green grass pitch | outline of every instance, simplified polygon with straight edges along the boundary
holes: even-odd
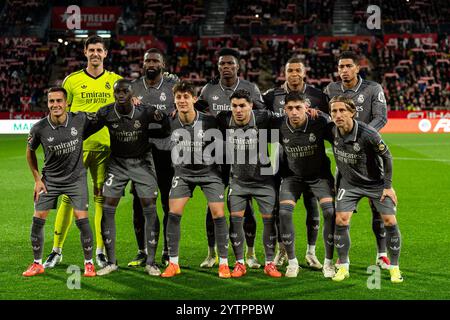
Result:
[[[206,202],[204,197],[198,189],[185,211],[182,221],[180,252],[181,275],[171,279],[150,277],[141,269],[128,269],[126,265],[135,255],[137,249],[132,226],[131,198],[128,193],[121,201],[117,214],[117,255],[120,271],[105,277],[81,278],[81,289],[68,289],[67,280],[70,275],[66,271],[70,265],[82,266],[83,259],[77,228],[72,224],[63,252],[64,258],[63,263],[39,276],[25,279],[21,274],[33,259],[29,237],[33,206],[32,199],[33,181],[25,159],[26,135],[15,136],[7,135],[0,136],[1,184],[0,211],[0,299],[173,299],[298,299],[302,300],[317,299],[448,299],[450,295],[450,275],[448,271],[450,240],[450,207],[448,203],[450,180],[450,136],[445,134],[386,134],[385,139],[394,155],[394,187],[399,198],[398,219],[403,239],[401,266],[405,280],[403,284],[395,285],[390,283],[388,271],[381,271],[381,288],[370,290],[367,286],[368,277],[367,268],[375,262],[376,246],[372,231],[369,207],[366,199],[360,201],[359,212],[352,218],[351,233],[352,245],[350,255],[351,261],[350,278],[342,283],[335,283],[324,278],[321,272],[308,269],[305,265],[304,256],[306,247],[305,212],[299,202],[294,213],[296,228],[296,252],[302,267],[298,278],[272,279],[263,274],[263,270],[250,270],[245,277],[238,279],[218,279],[217,269],[202,269],[198,266],[207,253],[207,247],[204,222]],[[51,249],[55,211],[51,212],[45,228],[45,256]],[[263,248],[261,242],[262,221],[257,215],[258,227],[256,246],[258,258],[263,262]],[[316,251],[319,259],[323,261],[323,241],[320,233]],[[230,245],[230,265],[235,264]],[[156,261],[160,260],[161,251],[159,246]],[[40,166],[42,166],[42,152],[40,151]]]

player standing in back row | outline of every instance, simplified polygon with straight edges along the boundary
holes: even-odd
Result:
[[[176,82],[173,78],[167,77],[163,75],[165,64],[164,56],[162,52],[155,48],[151,48],[144,55],[143,68],[144,74],[141,78],[137,79],[132,82],[132,88],[135,96],[144,104],[153,106],[162,112],[167,115],[171,115],[175,109],[172,89]],[[170,147],[170,137],[164,138],[157,138],[153,137],[149,139],[152,146],[152,152],[161,199],[161,202],[164,213],[163,224],[163,247],[162,262],[165,266],[169,261],[166,236],[167,219],[169,211],[169,194],[174,171],[172,165]],[[141,203],[133,190],[134,197],[133,200],[133,221],[136,238],[139,249],[137,256],[127,265],[131,267],[144,266],[147,258],[144,228],[145,223]],[[159,238],[160,227],[159,218],[157,218],[155,229],[157,242]],[[158,129],[159,124],[151,123],[151,132]]]
[[[200,94],[198,105],[206,105],[209,113],[215,116],[222,111],[231,111],[230,96],[237,90],[244,89],[250,93],[254,109],[263,109],[264,105],[260,91],[257,85],[246,80],[240,79],[238,75],[240,53],[233,49],[225,48],[219,51],[218,70],[220,75],[219,79],[213,80],[204,86]],[[246,263],[251,268],[258,268],[261,266],[256,257],[254,250],[254,245],[256,233],[256,222],[250,201],[248,202],[245,210],[244,221],[244,227],[247,246]],[[208,241],[208,255],[201,265],[201,267],[212,267],[216,260],[214,247],[215,243],[214,236],[214,225],[209,208],[206,219],[206,226]],[[229,182],[229,176],[230,166],[226,164],[221,166],[224,184],[227,186]]]
[[[71,112],[80,111],[97,112],[100,107],[114,102],[113,84],[122,77],[105,69],[103,64],[108,52],[104,40],[98,36],[87,37],[84,47],[84,54],[87,59],[87,67],[71,74],[64,79],[63,86],[67,92],[67,101]],[[93,182],[93,188],[95,208],[96,262],[100,268],[104,267],[107,261],[104,252],[104,247],[101,232],[101,224],[103,201],[102,190],[106,168],[106,161],[109,155],[110,140],[108,131],[105,127],[85,141],[83,145],[83,164],[90,171]],[[64,195],[56,216],[53,248],[44,265],[47,268],[52,268],[62,260],[62,248],[72,221],[73,209],[68,198]]]
[[[335,96],[342,95],[353,100],[356,106],[355,120],[361,121],[371,126],[379,132],[387,122],[387,107],[383,89],[379,83],[362,79],[358,74],[360,69],[359,64],[359,57],[354,53],[349,51],[345,51],[338,57],[338,72],[342,81],[330,83],[323,92],[328,96],[330,100]],[[390,262],[387,256],[386,239],[386,230],[383,223],[383,220],[372,200],[368,199],[373,214],[372,227],[377,243],[377,255],[376,264],[385,269],[389,269]],[[339,181],[340,176],[338,172],[336,176],[337,181]]]

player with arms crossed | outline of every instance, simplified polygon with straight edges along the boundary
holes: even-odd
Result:
[[[401,237],[396,218],[397,197],[392,186],[392,158],[387,146],[374,128],[361,121],[355,120],[357,108],[353,100],[343,96],[336,96],[330,102],[330,114],[335,125],[332,129],[333,140],[333,151],[340,176],[336,198],[336,214],[335,243],[340,263],[338,270],[333,280],[342,281],[349,276],[349,261],[348,257],[350,246],[350,237],[349,230],[350,220],[359,200],[363,197],[367,197],[372,201],[378,212],[380,212],[387,232],[387,246],[391,261],[390,275],[392,283],[401,283],[403,280],[398,264],[401,246]]]
[[[383,90],[380,84],[372,81],[364,80],[358,75],[360,69],[358,56],[354,53],[350,51],[345,51],[338,57],[338,73],[342,81],[330,83],[324,91],[331,100],[334,96],[342,95],[352,99],[356,106],[356,110],[355,119],[363,122],[373,127],[378,131],[382,129],[387,122],[387,108]],[[387,256],[386,249],[386,230],[381,216],[373,202],[369,198],[369,202],[372,213],[372,227],[377,243],[377,255],[376,264],[385,269],[389,269],[390,262]],[[338,181],[340,176],[338,172],[336,178]]]
[[[271,112],[266,110],[252,110],[253,104],[249,91],[240,89],[235,91],[231,96],[231,111],[225,111],[218,114],[217,119],[220,128],[226,138],[227,161],[232,154],[230,183],[228,197],[230,216],[230,239],[236,258],[236,263],[231,276],[235,278],[245,275],[247,271],[244,262],[244,242],[245,238],[243,226],[244,212],[248,202],[255,198],[264,223],[263,235],[263,243],[265,254],[265,265],[264,272],[268,275],[274,277],[282,277],[273,262],[276,242],[276,231],[272,214],[274,210],[276,199],[276,189],[269,157],[267,153],[268,149],[268,137],[267,130],[270,126]],[[265,141],[259,142],[261,132],[266,133]],[[262,164],[263,156],[267,160],[266,164]]]
[[[103,192],[105,197],[105,203],[103,207],[102,233],[108,257],[108,264],[96,273],[100,276],[108,274],[118,269],[117,261],[115,257],[116,234],[115,213],[121,197],[128,182],[132,181],[142,206],[145,220],[145,232],[144,236],[147,242],[148,253],[146,263],[146,270],[150,275],[159,276],[160,272],[154,261],[157,243],[156,234],[154,230],[157,217],[156,201],[157,195],[157,182],[149,140],[149,124],[153,122],[163,123],[163,119],[167,120],[166,116],[154,107],[145,105],[133,106],[132,102],[133,92],[130,81],[122,79],[114,83],[114,94],[116,102],[101,108],[96,115],[96,120],[99,127],[107,126],[111,139],[111,154],[109,158]],[[162,131],[166,130],[169,136],[167,123]]]
[[[143,68],[144,72],[144,76],[132,82],[132,88],[135,96],[144,104],[153,106],[167,115],[171,115],[175,111],[173,93],[172,89],[176,82],[173,78],[164,76],[163,72],[165,65],[164,56],[162,52],[155,48],[150,48],[144,55]],[[169,210],[169,195],[173,173],[170,148],[170,137],[164,138],[151,137],[150,141],[152,145],[152,152],[164,216],[163,223],[164,244],[162,258],[162,263],[166,265],[169,259],[166,239],[167,221]],[[139,250],[137,255],[127,266],[134,267],[145,265],[147,258],[144,227],[145,222],[140,201],[134,191],[133,206],[133,220],[134,228]],[[159,240],[160,225],[158,216],[155,227],[156,236],[156,240]],[[158,124],[152,122],[151,127],[151,131],[158,130]]]
[[[197,100],[194,87],[191,83],[183,81],[176,84],[173,89],[177,111],[175,118],[171,119],[172,159],[174,166],[174,175],[169,202],[170,212],[168,217],[167,236],[170,263],[161,276],[166,277],[172,277],[180,273],[179,258],[180,224],[184,209],[196,186],[200,186],[207,199],[212,214],[216,241],[219,255],[219,277],[230,279],[231,275],[228,264],[228,227],[224,212],[224,186],[222,182],[219,166],[216,162],[216,155],[205,155],[213,143],[216,148],[212,150],[222,150],[223,146],[222,139],[222,134],[218,131],[215,117],[198,111],[194,108],[194,104]],[[218,140],[213,141],[205,139],[205,135],[209,135],[214,128],[218,133]]]
[[[57,200],[60,195],[65,194],[73,206],[76,224],[80,231],[80,238],[85,260],[85,276],[92,277],[96,275],[92,259],[93,237],[88,217],[88,193],[86,171],[82,161],[83,151],[83,138],[88,135],[89,120],[86,113],[71,113],[66,112],[67,102],[67,91],[60,87],[53,87],[48,90],[48,106],[50,113],[47,117],[36,123],[32,128],[29,135],[26,158],[35,180],[34,195],[35,209],[31,231],[31,241],[34,257],[34,262],[22,275],[28,277],[43,273],[42,257],[44,241],[44,226],[50,210],[56,208]],[[42,176],[39,172],[36,151],[40,144],[44,150],[44,166],[42,170]]]
[[[113,84],[122,77],[105,69],[103,64],[108,52],[103,39],[98,36],[92,36],[86,39],[84,46],[84,54],[87,59],[87,67],[69,75],[63,80],[63,86],[67,92],[67,101],[71,111],[97,112],[100,107],[114,102],[113,91]],[[108,131],[105,127],[85,141],[83,147],[83,164],[90,171],[93,182],[93,188],[95,208],[96,261],[99,267],[103,268],[107,261],[103,250],[104,246],[101,234],[101,218],[104,199],[102,195],[103,182],[105,178],[106,162],[109,155],[109,136]],[[68,197],[64,196],[56,216],[53,248],[44,265],[47,268],[52,268],[62,260],[62,248],[72,221],[72,207]]]
[[[199,98],[199,102],[197,105],[206,107],[209,114],[216,116],[223,111],[231,111],[230,102],[230,97],[236,90],[243,89],[250,92],[253,104],[255,109],[265,109],[261,94],[257,85],[246,80],[240,79],[238,75],[240,54],[236,50],[228,48],[224,48],[219,51],[218,69],[220,77],[211,81],[202,88]],[[254,268],[258,268],[261,266],[256,257],[254,250],[254,244],[256,233],[256,222],[250,201],[245,208],[244,223],[244,227],[247,246],[246,262],[249,267]],[[216,262],[214,246],[215,245],[214,226],[209,209],[206,218],[206,226],[208,241],[208,255],[205,260],[201,263],[200,267],[212,267]],[[224,184],[228,185],[229,174],[230,166],[225,164],[221,166]]]

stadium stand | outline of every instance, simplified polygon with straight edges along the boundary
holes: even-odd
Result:
[[[305,61],[308,83],[322,89],[329,83],[337,80],[336,57],[344,50],[353,50],[361,56],[361,76],[381,83],[385,89],[388,105],[391,110],[425,110],[450,109],[450,80],[449,53],[450,39],[447,34],[449,23],[449,5],[447,1],[438,0],[429,5],[424,1],[415,1],[412,5],[402,1],[395,1],[401,7],[393,9],[381,1],[369,1],[380,6],[383,13],[383,29],[369,36],[361,36],[355,41],[348,37],[333,38],[329,32],[332,25],[334,0],[310,0],[306,1],[278,0],[253,1],[249,0],[229,1],[225,24],[230,33],[214,37],[201,37],[205,19],[209,12],[205,1],[198,0],[161,2],[154,0],[101,0],[88,2],[100,6],[122,6],[122,15],[117,22],[117,28],[112,30],[106,67],[130,79],[141,76],[142,58],[147,46],[129,46],[122,36],[156,36],[165,46],[167,71],[194,82],[199,88],[217,75],[217,51],[223,47],[235,48],[241,53],[240,66],[240,76],[258,84],[262,91],[284,82],[283,66],[290,57],[297,56]],[[50,13],[52,6],[65,6],[69,1],[34,1],[8,0],[0,10],[3,35],[0,39],[0,111],[28,111],[45,110],[44,91],[49,85],[61,80],[68,74],[83,67],[85,59],[81,42],[71,33],[53,34],[44,12]],[[352,6],[354,23],[364,27],[368,0],[355,0],[350,2]],[[44,36],[24,38],[31,26],[49,29]],[[426,41],[421,39],[419,35],[402,33],[411,31],[429,34]],[[33,10],[19,10],[20,5],[25,5]],[[56,42],[61,36],[68,44]],[[17,37],[17,32],[23,32],[23,37]],[[86,1],[77,1],[81,5]]]

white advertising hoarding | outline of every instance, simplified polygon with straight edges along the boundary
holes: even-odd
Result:
[[[0,120],[0,134],[28,134],[31,128],[35,123],[39,121],[39,119],[35,119],[23,120],[17,119],[19,120]]]

